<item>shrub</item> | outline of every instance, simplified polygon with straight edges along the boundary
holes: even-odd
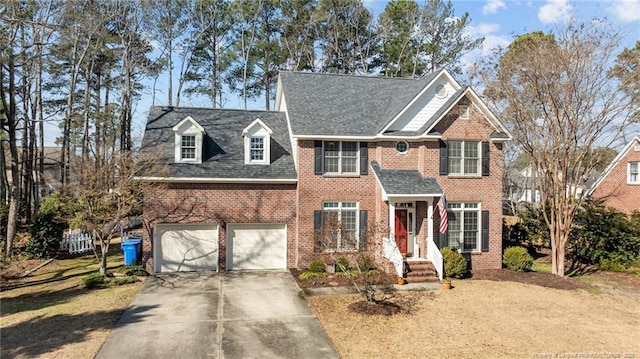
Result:
[[[127,276],[125,277],[120,277],[112,278],[108,281],[107,286],[110,287],[116,286],[133,283],[137,282],[139,280],[134,276]]]
[[[31,257],[40,258],[47,257],[48,255],[57,251],[63,234],[64,224],[56,221],[52,213],[39,213],[32,220],[30,231],[31,237],[27,243],[24,251]]]
[[[348,259],[345,257],[341,257],[337,259],[336,264],[336,272],[345,272],[349,270],[350,269],[350,265]]]
[[[309,265],[309,271],[313,273],[320,273],[325,272],[326,268],[325,264],[322,260],[318,259],[314,259]]]
[[[360,272],[365,273],[373,269],[374,269],[374,262],[372,258],[368,256],[364,255],[361,255],[357,260],[357,265]]]
[[[99,288],[103,288],[106,286],[104,278],[98,273],[96,272],[84,277],[82,280],[86,288],[90,289]]]
[[[601,259],[600,263],[599,264],[599,269],[601,270],[615,272],[625,272],[627,268],[625,265],[616,261],[608,259]]]
[[[503,263],[506,267],[510,269],[518,272],[522,272],[529,271],[533,264],[533,259],[526,249],[522,247],[508,247],[504,252],[503,259]]]
[[[640,253],[640,217],[636,212],[629,217],[615,209],[605,207],[601,202],[586,202],[576,216],[573,228],[570,233],[567,252],[568,256],[574,263],[586,265],[593,265],[605,263],[604,267],[614,262],[626,267],[630,266],[637,260]]]
[[[444,276],[452,278],[463,278],[467,273],[467,262],[464,258],[459,252],[455,251],[448,247],[444,247],[441,251],[444,261]]]
[[[128,265],[130,266],[126,266],[120,267],[116,272],[121,273],[127,276],[148,276],[148,274],[144,267],[140,265]]]

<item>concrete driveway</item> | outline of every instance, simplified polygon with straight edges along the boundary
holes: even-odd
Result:
[[[274,271],[236,272],[217,273],[205,272],[166,274],[150,277],[145,283],[96,357],[101,359],[122,358],[337,358],[337,354],[305,300],[301,298],[294,280],[288,272]]]

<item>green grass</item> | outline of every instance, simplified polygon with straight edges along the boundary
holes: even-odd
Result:
[[[534,261],[531,270],[537,272],[545,273],[549,273],[549,275],[552,271],[551,263],[550,262],[546,262]]]

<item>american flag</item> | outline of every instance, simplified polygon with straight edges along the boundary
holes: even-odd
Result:
[[[447,234],[448,230],[448,219],[447,206],[445,193],[443,191],[443,193],[439,201],[437,206],[439,211],[440,221],[439,232],[443,234]]]

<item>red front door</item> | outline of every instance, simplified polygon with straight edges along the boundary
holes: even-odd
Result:
[[[402,255],[406,255],[407,253],[407,209],[395,209],[395,241]]]

